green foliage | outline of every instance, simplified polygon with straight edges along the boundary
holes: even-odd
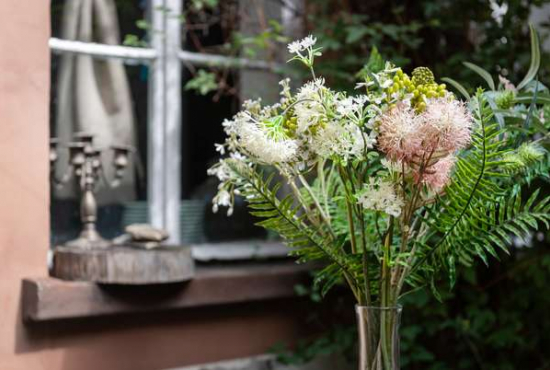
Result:
[[[526,25],[532,12],[550,2],[546,0],[529,1],[515,0],[506,1],[508,9],[501,25],[492,18],[490,2],[474,0],[421,0],[413,2],[383,2],[352,0],[344,2],[333,0],[318,0],[309,3],[306,13],[310,33],[319,35],[321,45],[328,51],[319,68],[337,87],[345,88],[357,70],[361,68],[368,56],[372,46],[376,46],[381,54],[406,70],[412,66],[424,65],[430,67],[437,76],[453,76],[458,81],[464,81],[466,86],[477,86],[478,76],[473,70],[463,68],[462,61],[469,61],[488,70],[493,75],[500,74],[511,80],[520,81],[529,67],[530,60],[529,51],[535,49],[529,45],[529,31]],[[547,33],[549,27],[546,23],[539,27]],[[540,76],[545,77],[548,70],[544,70]],[[537,60],[531,57],[531,63]],[[540,55],[543,59],[546,52]]]
[[[471,149],[459,158],[451,183],[446,189],[446,194],[432,208],[427,210],[427,215],[436,214],[437,210],[444,209],[439,215],[432,218],[431,224],[441,235],[428,235],[425,240],[419,240],[419,249],[423,255],[415,264],[412,270],[425,277],[414,276],[410,279],[412,284],[429,283],[433,288],[439,266],[445,266],[449,273],[450,282],[453,287],[456,281],[457,263],[470,265],[474,258],[479,258],[487,264],[489,256],[498,258],[497,248],[506,253],[513,237],[525,237],[532,230],[537,230],[541,224],[547,225],[550,218],[549,198],[539,199],[537,190],[523,204],[521,196],[521,180],[514,187],[510,182],[510,174],[526,172],[533,166],[538,166],[547,153],[535,144],[523,144],[515,151],[509,150],[503,137],[504,133],[494,121],[494,113],[488,103],[483,91],[479,90],[471,102],[477,127],[473,133]],[[430,238],[437,241],[433,247],[428,246]]]
[[[516,249],[511,256],[501,255],[503,261],[490,269],[484,267],[461,269],[462,273],[455,290],[446,292],[443,298],[443,304],[439,304],[425,292],[419,291],[405,298],[404,302],[409,308],[404,314],[402,335],[403,343],[403,364],[408,369],[416,370],[455,369],[513,370],[526,368],[537,369],[547,369],[550,359],[546,344],[550,339],[550,321],[546,319],[546,313],[550,308],[549,296],[541,293],[545,288],[545,283],[550,277],[550,255],[546,246],[540,244],[531,248]],[[424,360],[416,357],[418,352],[429,354]]]
[[[495,85],[493,80],[492,77],[489,72],[488,72],[482,68],[472,63],[468,62],[463,62],[464,66],[465,66],[483,78],[491,90],[495,91]]]
[[[268,22],[269,26],[254,35],[245,35],[239,32],[233,32],[231,42],[231,44],[226,47],[232,51],[232,52],[248,58],[265,58],[266,56],[260,56],[261,53],[266,54],[273,46],[275,44],[288,42],[288,38],[284,34],[283,26],[277,20],[271,19]]]
[[[509,109],[514,105],[515,93],[511,90],[506,90],[501,92],[500,92],[496,95],[495,102],[498,109],[502,109],[504,110]]]
[[[421,261],[430,259],[434,267],[441,262],[441,256],[445,256],[451,273],[454,269],[454,263],[458,260],[470,261],[472,256],[476,255],[486,261],[486,253],[495,254],[490,246],[479,246],[468,242],[472,226],[476,225],[478,221],[483,215],[483,209],[496,205],[503,194],[503,189],[499,187],[493,178],[503,176],[499,171],[504,163],[500,158],[506,153],[502,148],[502,144],[498,139],[500,132],[497,125],[491,122],[493,114],[480,89],[473,100],[474,118],[477,126],[472,135],[472,148],[457,161],[456,170],[449,185],[446,189],[446,196],[427,212],[431,213],[441,209],[445,210],[438,216],[434,218],[434,225],[443,235],[434,247],[429,249],[426,255]],[[453,275],[450,281],[454,281]]]
[[[201,11],[205,9],[214,8],[219,5],[219,0],[191,0],[191,6],[194,11]]]
[[[305,364],[321,356],[325,356],[337,353],[341,354],[349,351],[355,346],[357,333],[354,327],[342,325],[336,325],[320,336],[311,341],[304,340],[300,340],[291,352],[285,346],[281,344],[273,348],[271,351],[278,355],[277,359],[281,363],[288,365],[292,365]]]
[[[339,251],[344,242],[334,242],[334,238],[329,229],[314,229],[305,223],[309,214],[300,212],[299,206],[295,204],[293,197],[289,195],[280,200],[277,195],[282,184],[273,182],[274,173],[266,177],[262,171],[258,172],[239,162],[233,161],[229,165],[234,172],[238,174],[239,179],[235,185],[240,194],[247,199],[248,205],[251,210],[251,214],[264,220],[257,223],[257,225],[275,232],[282,237],[286,244],[291,250],[290,254],[299,258],[297,262],[321,261],[327,263],[316,275],[316,281],[323,284],[322,295],[335,284],[346,279],[353,289],[359,286],[356,277],[356,271],[360,269],[359,261]]]
[[[470,100],[470,96],[467,90],[458,82],[448,77],[443,77],[442,80],[443,81],[448,83],[454,87],[465,99]]]
[[[148,43],[144,37],[141,37],[135,34],[126,34],[123,41],[123,45],[127,46],[136,47],[148,47]],[[151,25],[148,21],[143,19],[138,19],[135,23],[137,29],[142,30],[146,35],[151,29]]]
[[[543,158],[546,157],[546,152],[538,144],[524,143],[517,150],[505,154],[504,158],[505,164],[504,171],[509,174],[526,174],[531,169],[538,169],[541,163],[544,166]]]
[[[539,70],[541,57],[540,54],[540,48],[539,44],[538,35],[533,25],[530,25],[531,47],[531,62],[530,67],[526,75],[522,81],[518,84],[517,88],[521,89],[533,80],[537,74]]]
[[[214,73],[206,71],[207,70],[200,69],[195,76],[188,81],[185,85],[185,90],[192,90],[196,92],[201,95],[206,95],[209,93],[218,89],[218,84],[216,80],[216,76]]]
[[[369,58],[367,62],[356,75],[357,79],[362,81],[368,79],[371,74],[377,73],[381,71],[385,68],[385,61],[379,52],[375,45],[373,46],[369,54]]]
[[[483,265],[460,267],[456,287],[451,291],[443,281],[436,282],[441,295],[440,303],[427,290],[418,290],[402,298],[404,307],[400,332],[402,367],[411,370],[462,370],[481,369],[488,370],[547,369],[550,362],[547,344],[550,340],[550,322],[547,318],[547,313],[550,309],[550,295],[541,293],[547,289],[547,283],[550,278],[550,251],[547,244],[535,242],[526,247],[511,248],[511,254],[499,253],[500,262],[489,268]],[[350,360],[349,368],[355,368],[357,335],[352,309],[347,306],[347,318],[337,311],[328,314],[322,318],[325,328],[319,336],[302,342],[292,352],[280,344],[275,351],[284,363],[301,364],[330,351]],[[331,301],[330,305],[315,303],[311,312],[319,313],[323,309],[338,308],[338,304]],[[338,341],[326,346],[317,345],[337,337]]]

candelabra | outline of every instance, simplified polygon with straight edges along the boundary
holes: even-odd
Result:
[[[97,204],[95,196],[97,186],[101,181],[109,187],[117,187],[121,182],[129,163],[129,154],[133,151],[133,147],[122,145],[112,146],[108,149],[99,149],[94,146],[93,134],[79,132],[74,135],[74,141],[67,144],[68,152],[68,163],[66,169],[61,177],[57,177],[55,167],[59,159],[59,152],[61,145],[58,139],[54,138],[50,139],[50,179],[53,185],[60,188],[75,179],[81,192],[80,215],[82,226],[79,237],[66,243],[65,246],[83,249],[106,248],[113,243],[101,237],[96,228],[97,216]],[[110,181],[107,177],[102,160],[102,153],[107,150],[113,150],[113,160],[114,176]]]

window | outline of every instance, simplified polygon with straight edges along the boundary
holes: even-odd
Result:
[[[91,83],[86,73],[71,80],[73,90],[81,94],[77,87],[83,79],[95,88],[107,86],[97,99],[109,110],[112,99],[122,96],[112,89],[114,79],[125,76],[132,105],[129,113],[136,121],[133,145],[140,149],[133,159],[136,174],[127,175],[137,200],[100,206],[98,228],[108,238],[121,233],[121,225],[148,220],[152,225],[166,229],[171,236],[170,243],[206,243],[210,250],[196,248],[198,258],[208,259],[215,257],[220,249],[220,243],[229,240],[223,247],[232,246],[231,251],[223,254],[228,258],[248,255],[245,249],[251,242],[242,242],[244,238],[265,239],[263,230],[252,227],[247,211],[238,212],[230,219],[204,210],[210,202],[212,184],[206,177],[206,167],[214,160],[213,143],[221,140],[221,121],[238,110],[239,102],[236,96],[223,97],[213,104],[211,97],[200,97],[184,89],[189,77],[188,70],[207,66],[232,67],[226,80],[230,85],[240,83],[241,96],[253,96],[258,94],[258,77],[270,79],[279,78],[272,73],[274,63],[261,60],[262,55],[249,59],[235,58],[200,52],[188,30],[182,31],[182,11],[195,2],[179,0],[152,0],[139,2],[121,0],[97,1],[105,6],[104,13],[112,17],[118,12],[130,16],[121,20],[122,34],[137,33],[135,40],[138,44],[147,30],[150,38],[146,47],[116,45],[112,35],[103,35],[93,28],[92,12],[102,22],[110,22],[100,17],[101,9],[87,10],[88,18],[82,16],[84,9],[77,9],[80,1],[52,0],[53,38],[49,41],[53,53],[52,104],[52,132],[65,142],[71,139],[67,133],[61,135],[59,128],[59,106],[63,97],[59,93],[63,63],[78,56],[85,56],[88,60],[119,61],[116,68],[108,63],[92,63],[87,72],[95,77]],[[52,242],[56,244],[67,240],[77,232],[77,197],[63,197],[63,191],[70,194],[71,188],[52,191]],[[288,9],[276,1],[235,0],[224,2],[226,9],[231,2],[242,13],[249,15],[237,26],[243,34],[254,32],[258,21],[257,2],[264,6],[262,15],[285,22],[295,22],[288,15]],[[203,34],[203,43],[223,47],[224,38],[216,35],[218,24],[210,24]],[[71,40],[60,38],[64,34],[70,33],[72,27],[73,33],[85,34]],[[80,106],[93,106],[93,96],[88,100],[80,96]],[[129,193],[104,190],[114,198]],[[60,155],[57,177],[63,174],[63,159]],[[70,112],[69,120],[86,114],[82,112]],[[120,139],[115,131],[111,131],[111,141]],[[77,94],[68,93],[64,99],[73,99]],[[147,21],[135,24],[145,14]],[[272,248],[267,254],[281,255]],[[203,225],[201,230],[197,230],[197,225]],[[256,247],[264,243],[254,243]]]

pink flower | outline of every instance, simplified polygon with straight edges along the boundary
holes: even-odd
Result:
[[[514,84],[504,77],[500,75],[499,76],[499,82],[503,85],[505,90],[509,90],[515,92],[517,92],[517,90]]]
[[[438,161],[434,164],[425,169],[421,175],[417,170],[413,175],[414,179],[417,184],[422,183],[426,185],[431,189],[436,192],[438,192],[444,188],[450,180],[450,176],[456,162],[456,156],[450,155]]]
[[[436,99],[430,99],[425,110],[420,116],[422,122],[420,130],[423,136],[423,146],[427,152],[434,151],[438,153],[452,153],[467,146],[471,140],[471,135],[472,117],[464,104],[456,100],[451,100],[447,98],[438,98]]]
[[[438,192],[448,183],[450,174],[455,165],[456,159],[453,153],[469,144],[471,140],[472,118],[464,103],[446,98],[429,99],[426,108],[422,113],[416,114],[413,109],[404,104],[400,104],[383,114],[379,122],[378,148],[383,152],[394,162],[403,162],[411,170],[414,180],[418,184],[424,184],[434,191]]]
[[[378,147],[382,151],[393,161],[399,161],[410,162],[417,156],[422,154],[422,138],[418,135],[419,123],[419,117],[412,108],[404,104],[400,104],[383,114],[380,120],[379,125]]]

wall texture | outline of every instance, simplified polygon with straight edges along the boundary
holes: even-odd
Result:
[[[0,24],[0,262],[0,328],[0,369],[41,369],[47,362],[38,356],[23,358],[19,355],[23,346],[29,342],[21,326],[19,313],[21,276],[46,275],[46,255],[48,243],[48,143],[48,131],[49,57],[47,43],[49,32],[49,1],[17,0],[2,0],[0,4],[0,13],[4,19]]]
[[[49,35],[49,0],[0,0],[0,10],[3,20],[0,24],[0,326],[0,370],[93,370],[138,370],[170,368],[262,353],[277,341],[290,339],[297,336],[299,315],[288,311],[289,302],[277,302],[181,311],[152,315],[128,316],[65,322],[54,322],[38,325],[23,325],[20,315],[21,278],[46,276],[46,258],[49,241],[48,129],[49,115],[49,65],[50,55],[47,43]]]

